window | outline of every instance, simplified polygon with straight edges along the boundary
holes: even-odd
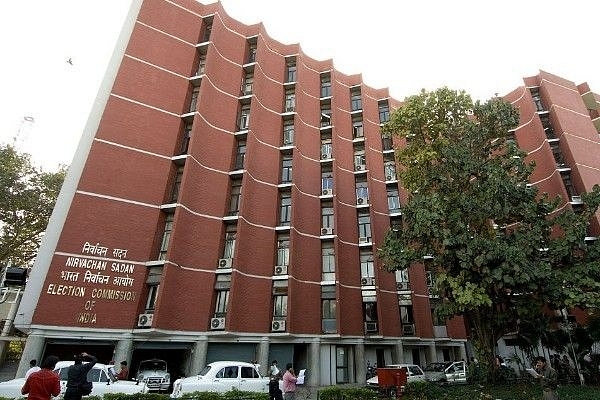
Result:
[[[385,163],[384,168],[385,177],[386,181],[390,181],[397,180],[396,171],[396,167],[395,162],[391,161]]]
[[[287,90],[285,94],[285,105],[284,112],[294,112],[295,110],[295,92],[292,90]]]
[[[331,172],[324,172],[326,173],[322,173],[322,179],[321,177],[322,185],[322,190],[333,190],[333,178],[331,174]]]
[[[216,378],[227,379],[237,379],[238,375],[238,367],[236,366],[229,366],[222,369],[216,374]]]
[[[251,379],[256,378],[260,378],[259,374],[258,373],[255,368],[251,367],[246,367],[242,366],[241,369],[241,378]]]
[[[257,45],[254,43],[249,45],[248,56],[247,63],[252,63],[256,61]]]
[[[358,170],[363,170],[366,164],[366,158],[364,150],[359,150],[361,151],[356,151],[354,155],[354,159],[355,169]]]
[[[184,167],[183,166],[179,166],[176,171],[171,195],[170,202],[173,203],[177,202],[183,175],[183,171]]]
[[[148,285],[148,293],[145,310],[148,311],[153,311],[155,308],[156,301],[158,294],[159,286],[158,284]]]
[[[333,246],[333,242],[322,242],[322,281],[335,281],[335,251]]]
[[[363,121],[360,119],[354,119],[353,122],[353,138],[360,138],[364,137],[363,125]]]
[[[358,218],[358,233],[360,238],[366,238],[368,242],[369,240],[370,242],[371,234],[371,230],[370,215],[367,213],[359,213]]]
[[[357,203],[360,204],[366,204],[368,201],[368,183],[366,182],[356,182],[356,191]]]
[[[384,123],[388,121],[390,116],[389,107],[387,100],[383,102],[380,102],[378,105],[379,113],[379,117],[380,123]]]
[[[291,193],[285,192],[286,193],[281,193],[280,198],[280,225],[286,226],[290,225],[291,219]]]
[[[250,106],[248,105],[243,105],[240,111],[239,120],[238,118],[239,123],[238,130],[244,130],[248,129],[250,116]]]
[[[197,70],[196,75],[197,76],[203,75],[205,73],[206,61],[206,54],[200,54],[199,59],[198,66]]]
[[[337,303],[335,299],[322,299],[322,329],[323,333],[337,333],[336,314],[336,309]]]
[[[333,228],[334,226],[334,215],[333,204],[330,202],[324,202],[322,205],[321,211],[322,217],[322,228]]]
[[[242,86],[241,89],[242,95],[251,95],[253,91],[253,73],[246,73],[246,74],[242,82]]]
[[[364,321],[367,322],[375,322],[378,320],[377,313],[377,303],[375,302],[365,302],[364,304],[363,302]]]
[[[393,142],[391,136],[387,135],[383,136],[382,137],[382,150],[384,151],[388,151],[393,150]]]
[[[223,258],[228,259],[229,259],[233,258],[235,249],[235,245],[236,237],[235,227],[228,227],[228,230],[225,235],[225,242],[224,247]]]
[[[567,193],[571,198],[578,195],[578,193],[573,184],[571,180],[570,174],[566,173],[568,174],[561,174],[562,179]]]
[[[292,181],[292,166],[293,160],[291,156],[285,156],[282,158],[281,177],[281,183],[285,184],[293,182]]]
[[[229,290],[216,290],[215,305],[215,310],[214,317],[223,317],[226,315],[229,295]]]
[[[294,141],[294,122],[292,121],[285,121],[283,125],[283,145],[285,146],[289,146],[293,145]]]
[[[387,188],[387,194],[388,208],[391,213],[398,212],[400,211],[400,205],[399,190],[396,188]]]
[[[289,63],[287,66],[287,73],[286,82],[290,83],[292,82],[296,82],[297,68],[295,63]]]
[[[403,269],[405,270],[399,270],[395,271],[396,282],[401,282],[408,283],[409,281],[409,276],[408,269]]]
[[[289,236],[285,235],[279,235],[277,242],[277,255],[276,266],[289,266]]]
[[[192,131],[192,124],[186,124],[184,128],[179,154],[180,155],[187,154],[191,137]]]
[[[412,305],[401,305],[400,308],[400,312],[401,320],[402,324],[413,324],[414,322],[413,309]]]
[[[200,88],[199,87],[195,87],[192,92],[190,103],[189,112],[191,113],[196,111]]]
[[[327,104],[321,106],[321,118],[320,123],[321,121],[321,128],[331,126],[331,108],[329,104]]]
[[[360,88],[355,88],[351,89],[351,111],[357,111],[362,109],[362,105],[361,94]]]
[[[336,346],[336,383],[349,383],[349,347],[343,346]]]
[[[236,170],[243,169],[244,167],[245,156],[246,150],[246,141],[244,140],[238,140],[237,145],[235,164],[235,168]]]
[[[331,159],[332,155],[332,146],[331,139],[323,139],[321,145],[321,159]]]
[[[532,98],[536,107],[536,110],[539,112],[545,111],[545,109],[541,100],[541,97],[539,92],[539,88],[532,88],[530,89],[532,97]]]
[[[232,181],[231,186],[231,193],[229,211],[229,215],[238,215],[239,211],[241,196],[242,183],[241,179],[237,179]]]
[[[375,274],[374,272],[374,268],[373,254],[369,251],[367,252],[361,252],[360,256],[361,274],[361,278],[373,278]]]
[[[203,35],[201,41],[202,42],[200,43],[209,41],[212,29],[212,19],[211,21],[207,21],[204,27]]]
[[[288,296],[286,295],[277,295],[273,297],[273,317],[276,318],[285,318],[287,315],[287,302]]]
[[[170,237],[172,232],[173,226],[174,214],[166,214],[165,225],[159,253],[159,260],[166,260],[166,258]]]
[[[321,98],[330,97],[331,95],[331,78],[329,74],[322,74],[321,77],[321,95],[320,93]]]
[[[432,271],[426,271],[426,282],[428,287],[433,287],[434,283],[434,275]]]

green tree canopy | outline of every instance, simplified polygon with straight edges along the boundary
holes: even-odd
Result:
[[[27,266],[34,260],[42,236],[45,231],[57,197],[65,177],[65,169],[61,168],[56,172],[44,172],[32,164],[28,154],[18,152],[12,145],[0,145],[0,267],[10,262],[16,266]]]
[[[408,203],[403,206],[403,224],[400,231],[389,232],[379,254],[388,270],[403,270],[415,263],[422,263],[435,274],[435,290],[441,301],[436,311],[440,317],[463,316],[470,327],[471,338],[481,361],[491,363],[496,342],[503,334],[519,331],[519,323],[538,315],[543,308],[557,309],[576,306],[597,307],[599,302],[600,278],[598,246],[587,244],[585,239],[590,219],[600,203],[600,191],[596,186],[592,193],[582,195],[585,204],[579,214],[568,209],[561,213],[556,213],[559,200],[538,193],[535,187],[527,184],[534,165],[524,163],[524,155],[509,132],[518,125],[518,112],[513,106],[499,98],[474,103],[468,94],[443,88],[433,92],[424,92],[408,98],[403,106],[394,112],[384,128],[384,134],[394,134],[406,139],[406,145],[396,152],[401,169],[399,175],[402,185],[409,193]]]

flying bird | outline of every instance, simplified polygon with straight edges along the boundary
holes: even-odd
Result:
[[[73,65],[72,58],[69,58],[66,62],[71,65]]]

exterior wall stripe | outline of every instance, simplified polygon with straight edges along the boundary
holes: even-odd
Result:
[[[136,148],[129,146],[124,145],[114,142],[102,139],[95,137],[94,141],[100,142],[108,145],[117,147],[144,154],[159,158],[170,160],[172,159],[172,157],[159,154]]]
[[[168,33],[162,30],[150,25],[138,20],[136,23],[140,25],[155,31],[168,37],[195,48],[196,44],[187,41],[174,35]]]
[[[111,93],[110,96],[139,105],[147,108],[167,114],[175,117],[180,118],[181,116],[180,114],[161,109],[157,107],[152,106],[139,101],[135,100],[113,93]]]
[[[189,77],[180,74],[166,69],[161,67],[157,65],[141,59],[127,54],[126,53],[124,57],[125,57],[138,62],[144,64],[172,75],[183,79],[187,81],[189,81]]]
[[[87,191],[77,190],[76,193],[81,195],[99,198],[124,203],[158,209],[160,209],[160,205],[146,203],[128,199],[116,197],[98,193],[89,192]]]

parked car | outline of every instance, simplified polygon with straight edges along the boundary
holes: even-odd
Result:
[[[143,385],[138,385],[136,381],[120,381],[115,379],[113,375],[109,372],[108,366],[97,362],[92,369],[88,373],[87,378],[93,385],[93,389],[90,396],[101,396],[107,393],[119,393],[132,394],[146,391]],[[17,378],[0,383],[0,397],[7,398],[17,398],[26,397],[21,394],[21,389],[25,382],[25,378]],[[66,389],[66,385],[68,369],[75,361],[59,361],[56,365],[54,370],[60,377],[61,392],[60,396],[63,396]]]
[[[171,397],[176,398],[181,397],[183,394],[198,391],[208,391],[221,393],[233,390],[268,393],[269,378],[261,376],[258,369],[258,365],[250,363],[237,361],[217,361],[207,365],[198,375],[179,379],[174,382]]]
[[[467,369],[465,361],[457,361],[455,362],[441,362],[431,363],[424,368],[424,369],[427,380],[431,382],[448,383],[467,383]]]
[[[165,392],[169,390],[170,384],[170,375],[168,371],[166,361],[159,359],[151,359],[147,360],[141,361],[137,372],[137,379],[140,385],[142,384],[146,386],[148,392]]]
[[[413,364],[393,364],[385,366],[388,368],[402,368],[406,369],[407,373],[407,383],[418,381],[425,381],[426,379],[424,371],[417,365]],[[373,387],[377,387],[379,384],[377,375],[367,380],[367,385]]]

